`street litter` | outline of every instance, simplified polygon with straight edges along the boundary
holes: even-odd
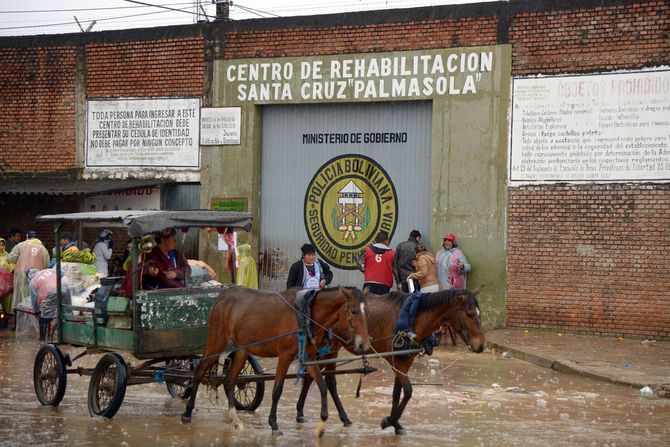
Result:
[[[504,390],[507,392],[517,394],[532,394],[528,391],[517,387],[509,387]]]
[[[655,395],[654,391],[653,390],[650,386],[647,385],[640,389],[640,396],[643,397],[654,397]]]

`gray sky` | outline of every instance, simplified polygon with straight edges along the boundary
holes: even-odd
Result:
[[[182,10],[182,12],[142,5],[123,0],[0,0],[0,36],[73,33],[82,31],[75,20],[75,15],[84,31],[95,21],[90,31],[100,31],[112,29],[142,28],[194,23],[198,18],[203,19],[203,15],[197,16],[193,12],[204,10],[210,16],[215,16],[215,6],[211,0],[137,0],[144,3]],[[231,19],[238,20],[263,17],[307,15],[439,5],[469,3],[474,0],[341,0],[337,2],[329,0],[234,0],[231,9]],[[482,2],[492,0],[478,0]]]

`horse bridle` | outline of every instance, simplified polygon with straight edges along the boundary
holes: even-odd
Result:
[[[351,307],[350,303],[353,299],[353,297],[350,297],[345,294],[345,310],[347,318],[349,329],[350,338],[347,343],[347,346],[352,343],[355,335],[355,330],[353,324],[353,315],[351,311]]]
[[[466,343],[466,345],[470,346],[471,344],[470,340],[469,339],[469,332],[467,328],[463,328],[466,326],[463,322],[463,317],[459,317],[459,324],[461,327],[460,333]],[[479,319],[479,315],[477,313],[474,318]],[[475,307],[476,311],[478,311],[478,306]]]

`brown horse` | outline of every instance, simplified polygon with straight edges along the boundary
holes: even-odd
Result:
[[[277,405],[283,389],[284,380],[290,365],[298,353],[299,346],[296,334],[298,326],[294,308],[296,294],[300,289],[290,289],[280,294],[239,287],[234,287],[222,292],[210,311],[207,346],[204,352],[204,358],[195,368],[191,395],[181,419],[183,423],[190,421],[199,385],[209,370],[218,360],[218,354],[226,350],[230,339],[235,344],[236,351],[224,381],[224,387],[229,403],[229,415],[236,428],[242,428],[242,424],[236,413],[233,396],[238,375],[250,354],[260,357],[278,357],[272,397],[272,405],[268,421],[274,434],[281,435],[276,418]],[[346,328],[344,338],[353,340],[353,349],[361,353],[371,347],[367,332],[366,307],[366,295],[358,289],[333,288],[320,290],[313,301],[311,313],[317,346],[324,344],[326,329],[336,325]],[[321,391],[321,421],[315,432],[321,437],[328,416],[327,405],[327,389],[319,368],[307,365],[306,369]],[[308,359],[315,359],[315,349],[311,343],[306,343]]]
[[[464,289],[449,290],[428,294],[421,298],[414,324],[414,331],[417,336],[416,341],[420,344],[445,322],[449,323],[454,331],[460,336],[473,352],[482,352],[485,346],[485,338],[481,326],[479,306],[475,296],[481,291],[481,287],[471,292]],[[403,304],[409,294],[396,292],[381,296],[369,295],[368,306],[368,328],[373,350],[377,352],[388,352],[393,350],[393,342],[396,322]],[[396,357],[385,357],[394,370],[395,376],[391,414],[380,422],[382,429],[393,425],[397,434],[404,434],[404,429],[399,422],[405,408],[412,395],[412,386],[407,374],[417,354],[401,360]],[[334,375],[327,375],[326,380],[329,391],[337,408],[340,419],[346,427],[351,424],[339,398]],[[297,422],[305,422],[303,408],[311,381],[310,377],[305,377],[297,406]],[[333,341],[331,358],[335,358],[340,345]],[[339,325],[334,328],[336,334],[346,333],[346,326]],[[330,364],[326,369],[334,369],[336,365]],[[344,346],[347,350],[352,351],[351,346]]]

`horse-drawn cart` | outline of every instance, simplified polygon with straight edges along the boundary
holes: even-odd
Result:
[[[138,290],[137,275],[133,275],[132,299],[118,294],[121,278],[105,278],[95,294],[92,306],[77,306],[63,303],[61,293],[61,257],[57,243],[58,341],[42,346],[35,358],[33,379],[37,398],[44,405],[56,406],[62,401],[66,388],[68,374],[91,376],[88,394],[88,408],[91,416],[113,417],[121,406],[128,385],[156,382],[165,382],[171,396],[184,399],[190,395],[189,384],[195,364],[207,342],[208,314],[214,302],[227,285],[205,286],[187,283],[185,288]],[[192,211],[110,211],[38,216],[37,221],[50,221],[55,223],[55,240],[59,242],[62,223],[102,225],[125,225],[133,242],[131,254],[133,271],[137,271],[142,238],[154,232],[169,228],[181,229],[202,227],[251,230],[251,214],[196,210]],[[241,410],[253,410],[261,404],[264,392],[264,381],[260,364],[254,357],[250,357],[237,384],[234,405]],[[222,356],[208,375],[208,382],[214,386],[222,383],[234,352]],[[73,367],[74,362],[87,354],[105,353],[94,368]],[[59,348],[65,345],[84,349],[72,358]],[[126,362],[116,351],[127,352],[140,362],[136,365]]]

